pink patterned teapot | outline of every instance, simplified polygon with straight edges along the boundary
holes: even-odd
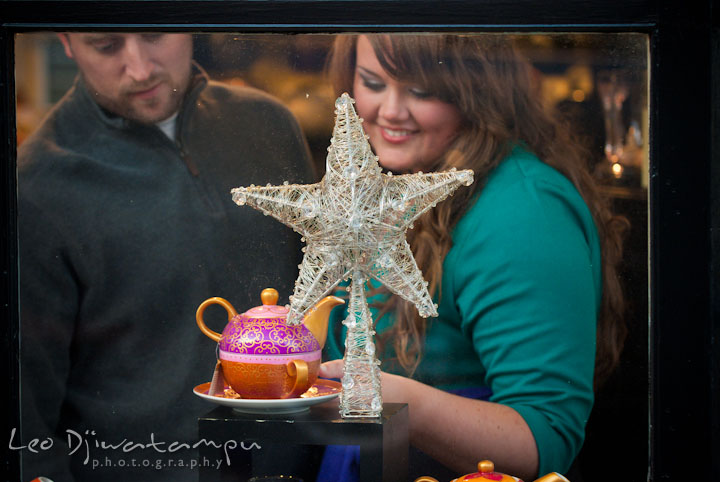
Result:
[[[321,351],[327,336],[329,313],[333,307],[345,303],[342,299],[332,296],[325,297],[307,313],[302,324],[291,326],[286,323],[288,307],[277,305],[279,295],[275,289],[269,288],[261,292],[262,305],[250,309],[240,315],[227,300],[217,297],[207,299],[197,308],[196,321],[201,331],[219,344],[219,357],[224,377],[233,390],[246,399],[273,399],[297,397],[306,391],[315,383],[321,360]],[[206,308],[214,304],[222,305],[228,313],[229,322],[221,335],[209,329],[204,322],[203,315]]]

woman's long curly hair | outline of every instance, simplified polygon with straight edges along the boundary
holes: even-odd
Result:
[[[408,240],[418,265],[428,281],[431,294],[442,296],[440,283],[444,258],[452,246],[451,230],[462,216],[474,195],[483,188],[488,175],[518,142],[522,142],[543,161],[565,175],[575,186],[590,209],[599,233],[602,250],[603,295],[598,318],[595,381],[596,386],[617,366],[627,330],[623,319],[624,301],[617,267],[622,257],[622,240],[628,221],[612,213],[587,169],[587,153],[573,140],[569,129],[544,107],[536,89],[530,66],[503,35],[491,34],[467,35],[395,34],[391,35],[367,35],[382,67],[392,78],[421,87],[439,99],[457,106],[463,119],[463,128],[443,158],[438,160],[433,170],[440,171],[452,168],[474,170],[476,182],[429,211],[414,223],[414,229],[408,232]],[[395,311],[397,321],[378,339],[381,344],[391,341],[400,365],[411,375],[420,362],[427,324],[412,304],[393,294],[381,311]],[[337,92],[352,92],[355,71],[357,35],[337,36],[328,60],[328,73]]]

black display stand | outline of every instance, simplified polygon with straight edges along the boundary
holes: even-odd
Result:
[[[298,457],[298,454],[308,453],[306,460],[299,462],[307,466],[319,464],[319,458],[313,458],[313,453],[322,455],[325,445],[359,446],[360,461],[359,482],[374,482],[407,480],[409,443],[408,438],[408,404],[384,404],[382,416],[375,419],[344,419],[339,416],[338,400],[325,403],[310,407],[307,411],[285,415],[275,414],[248,414],[235,411],[228,407],[219,407],[198,419],[199,439],[209,442],[199,446],[199,460],[209,462],[199,466],[199,481],[204,482],[245,481],[253,476],[266,475],[257,466],[268,466],[268,460],[279,467],[288,462],[287,458]],[[237,447],[230,443],[226,447],[217,447],[235,440]]]

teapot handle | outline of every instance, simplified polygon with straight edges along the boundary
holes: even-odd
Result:
[[[214,304],[218,304],[224,307],[228,313],[228,319],[230,320],[238,314],[231,303],[223,298],[217,297],[212,297],[201,303],[196,312],[196,322],[202,332],[214,341],[219,342],[222,336],[222,335],[209,329],[204,322],[203,317],[204,312],[207,307]]]
[[[295,382],[292,391],[288,394],[287,398],[292,398],[297,397],[309,389],[308,385],[309,371],[307,362],[302,360],[292,360],[286,364],[288,375],[295,378]]]

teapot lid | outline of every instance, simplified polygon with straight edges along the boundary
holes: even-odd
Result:
[[[279,296],[278,291],[272,288],[266,288],[261,293],[261,300],[263,304],[252,308],[246,311],[243,315],[248,318],[265,318],[286,317],[289,310],[289,306],[278,306],[277,303]]]
[[[318,351],[321,347],[310,330],[303,324],[289,326],[286,322],[289,307],[277,306],[277,302],[279,295],[275,289],[270,288],[263,290],[261,296],[263,305],[252,308],[241,314],[234,316],[226,326],[219,342],[220,353],[226,352],[238,354],[265,355],[286,355],[298,353],[308,353]]]

